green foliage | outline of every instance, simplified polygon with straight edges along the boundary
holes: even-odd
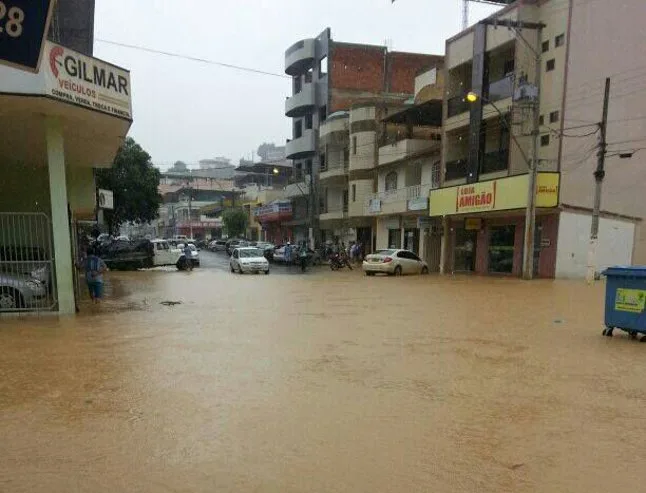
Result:
[[[242,236],[245,234],[248,222],[247,214],[240,208],[231,208],[224,211],[222,218],[225,231],[229,237],[235,237]]]
[[[115,234],[123,223],[129,221],[143,223],[151,221],[158,217],[158,212],[162,199],[158,192],[158,188],[160,180],[160,171],[153,166],[150,155],[138,144],[132,138],[128,137],[118,152],[111,168],[97,171],[97,186],[103,189],[112,190],[114,194],[114,209],[104,211],[106,221],[111,233]]]

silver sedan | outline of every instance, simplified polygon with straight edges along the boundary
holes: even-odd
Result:
[[[389,275],[422,274],[429,274],[428,264],[422,260],[412,251],[400,249],[385,249],[366,256],[362,266],[367,276],[371,276],[380,273]]]

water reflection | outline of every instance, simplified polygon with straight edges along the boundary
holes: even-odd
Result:
[[[581,283],[472,278],[364,278],[357,271],[293,276],[232,276],[224,272],[203,270],[191,272],[148,272],[112,274],[107,303],[76,318],[39,318],[0,320],[0,492],[130,491],[397,492],[407,491],[490,492],[513,491],[641,491],[643,449],[640,430],[645,397],[643,346],[624,337],[601,338],[602,286],[590,288]],[[165,300],[182,301],[181,305],[160,305]]]

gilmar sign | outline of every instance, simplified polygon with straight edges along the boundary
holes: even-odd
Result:
[[[496,180],[489,182],[485,182],[472,184],[458,187],[456,201],[456,213],[477,212],[495,210],[496,194]]]
[[[45,52],[47,63],[43,64],[46,82],[46,91],[49,96],[68,102],[128,120],[132,120],[130,76],[128,71],[94,58],[88,57],[48,41]]]

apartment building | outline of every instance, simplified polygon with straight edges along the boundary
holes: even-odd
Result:
[[[346,43],[333,41],[329,27],[315,38],[298,41],[285,51],[285,72],[293,77],[292,94],[285,102],[285,115],[293,119],[293,138],[286,143],[286,157],[294,162],[294,182],[286,191],[286,196],[294,202],[294,209],[301,209],[304,203],[307,209],[306,217],[293,224],[293,240],[318,242],[324,239],[320,232],[325,230],[325,238],[340,241],[373,238],[372,223],[369,218],[360,220],[364,213],[350,221],[350,180],[357,181],[358,175],[352,174],[348,131],[352,130],[350,118],[351,106],[356,103],[377,100],[399,105],[413,96],[415,76],[418,72],[435,64],[442,57],[412,53],[390,52],[383,46]],[[367,179],[363,177],[364,182],[374,182],[374,177]]]
[[[528,163],[532,158],[533,107],[540,105],[540,127],[538,146],[539,173],[536,194],[537,211],[534,250],[534,275],[541,277],[580,277],[585,275],[590,227],[597,139],[595,123],[601,120],[600,87],[606,75],[630,73],[639,50],[635,38],[641,30],[633,20],[643,6],[639,1],[623,0],[620,7],[601,2],[586,3],[567,0],[519,0],[446,41],[442,144],[442,188],[431,192],[429,216],[441,221],[442,240],[440,270],[447,272],[469,272],[520,275],[523,253],[524,216],[528,198]],[[621,193],[628,181],[643,180],[643,158],[637,153],[616,171],[604,194],[600,232],[599,268],[643,258],[639,229],[642,213],[637,195]],[[611,120],[621,121],[644,114],[644,99],[625,93],[626,100],[611,106]],[[632,126],[632,137],[644,136],[643,124]],[[504,26],[505,20],[520,23],[522,30]],[[609,140],[625,140],[610,127]],[[480,96],[471,104],[465,96],[470,92]],[[534,84],[539,69],[540,84]]]

